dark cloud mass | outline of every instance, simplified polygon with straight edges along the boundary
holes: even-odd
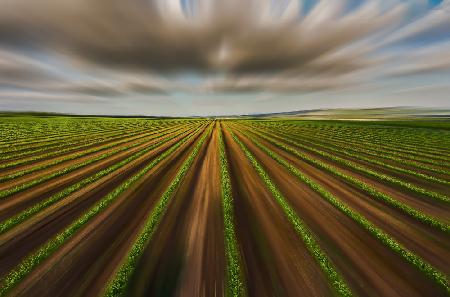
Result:
[[[109,66],[125,66],[162,71],[176,71],[186,69],[200,71],[224,71],[248,73],[259,72],[273,72],[307,65],[316,59],[375,34],[381,30],[390,30],[399,22],[406,9],[405,5],[398,5],[383,13],[372,0],[346,15],[343,11],[345,1],[321,1],[304,19],[294,12],[300,10],[300,4],[294,1],[278,14],[273,13],[272,2],[265,0],[196,0],[192,15],[184,12],[180,1],[164,0],[143,1],[133,0],[81,0],[77,1],[59,0],[3,0],[0,16],[0,27],[5,28],[1,38],[4,43],[12,42],[42,46],[64,51],[95,63],[102,63]]]
[[[33,89],[42,92],[61,92],[86,94],[92,96],[122,96],[132,94],[169,94],[175,92],[200,93],[299,93],[335,90],[391,77],[399,77],[450,70],[448,42],[443,38],[450,37],[450,6],[447,0],[432,8],[426,0],[316,0],[308,12],[304,1],[239,0],[10,0],[0,0],[0,87]],[[176,76],[184,73],[200,75],[203,79],[194,85],[177,80]],[[417,58],[413,53],[420,47],[425,48]],[[436,55],[443,63],[435,62]]]

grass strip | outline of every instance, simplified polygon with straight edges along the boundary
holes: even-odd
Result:
[[[220,127],[218,133],[219,149],[220,171],[222,203],[224,219],[225,250],[227,261],[227,278],[228,296],[238,297],[239,296],[246,296],[246,289],[243,272],[240,264],[241,260],[240,256],[239,247],[236,236],[234,220],[233,199],[231,185],[231,181],[225,147],[221,128]]]
[[[352,296],[352,292],[341,275],[336,270],[333,264],[322,250],[311,232],[301,219],[295,212],[288,202],[270,178],[268,174],[246,147],[232,131],[229,131],[233,139],[240,147],[248,159],[276,200],[283,210],[287,218],[303,241],[309,251],[315,259],[327,277],[332,287],[339,296]]]
[[[135,267],[147,244],[152,237],[166,210],[171,197],[178,188],[184,178],[206,139],[208,135],[210,135],[212,126],[210,126],[197,143],[186,160],[183,163],[177,174],[149,215],[144,226],[123,262],[115,275],[108,285],[105,291],[105,296],[124,296],[131,277],[135,269]]]
[[[446,275],[421,258],[404,247],[389,235],[380,229],[360,214],[350,208],[329,192],[306,176],[295,167],[275,153],[256,141],[253,142],[268,155],[291,172],[294,176],[307,185],[337,209],[357,223],[391,250],[403,258],[407,262],[423,273],[437,284],[450,293],[450,287]]]
[[[72,237],[93,218],[100,213],[115,201],[123,192],[134,184],[159,163],[170,155],[184,143],[193,136],[184,138],[153,160],[144,168],[135,175],[124,182],[103,198],[85,213],[64,230],[50,240],[33,253],[28,256],[18,265],[5,276],[0,283],[0,296],[4,296],[35,268],[54,253],[59,248]]]

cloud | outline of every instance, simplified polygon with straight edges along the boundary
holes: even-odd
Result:
[[[383,14],[375,1],[370,1],[348,14],[343,13],[344,1],[320,1],[304,19],[294,11],[299,5],[297,1],[283,9],[274,7],[271,0],[195,0],[192,15],[185,13],[181,1],[167,0],[131,1],[105,0],[59,1],[51,0],[0,0],[2,11],[0,15],[0,27],[9,28],[6,34],[0,35],[0,41],[25,43],[30,40],[35,45],[57,49],[83,59],[113,67],[143,68],[165,72],[177,71],[185,69],[204,72],[223,71],[243,73],[262,72],[275,72],[280,70],[301,67],[316,59],[389,26],[400,17],[403,10],[395,8]]]
[[[356,1],[334,0],[317,0],[311,11],[304,10],[304,2],[300,0],[281,1],[265,0],[127,0],[0,0],[0,88],[15,88],[50,94],[84,95],[94,97],[124,97],[134,95],[153,95],[179,93],[199,94],[232,93],[302,93],[346,90],[355,86],[396,76],[408,77],[417,74],[426,74],[445,71],[450,68],[448,43],[438,41],[429,47],[434,49],[428,52],[410,44],[411,40],[424,34],[432,34],[450,24],[450,2],[446,0],[430,10],[425,1],[387,0],[364,0]],[[200,82],[191,85],[177,78],[183,73],[196,73],[202,77]]]

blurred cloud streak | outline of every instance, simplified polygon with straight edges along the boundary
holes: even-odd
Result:
[[[450,71],[450,49],[448,40],[437,40],[431,45],[429,41],[421,47],[412,41],[417,36],[450,27],[450,2],[445,0],[438,4],[425,1],[379,0],[317,0],[308,10],[304,1],[298,0],[145,0],[0,0],[0,88],[9,92],[19,89],[36,91],[50,94],[82,94],[93,97],[130,96],[134,94],[165,95],[182,92],[191,94],[250,93],[306,93],[345,89],[391,78]],[[201,77],[201,81],[193,85],[178,79],[180,74],[195,73]]]

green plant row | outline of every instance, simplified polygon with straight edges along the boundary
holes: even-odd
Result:
[[[196,121],[170,121],[166,120],[160,121],[136,120],[138,121],[122,120],[114,120],[101,125],[101,121],[95,120],[82,120],[78,119],[74,120],[78,124],[70,129],[65,125],[56,119],[51,119],[52,123],[57,123],[49,127],[42,128],[41,135],[36,137],[32,136],[35,134],[29,132],[38,124],[34,120],[31,127],[27,127],[21,122],[17,125],[10,127],[5,127],[4,131],[9,133],[13,130],[16,131],[21,127],[27,132],[17,138],[16,140],[7,142],[4,141],[0,143],[0,149],[12,147],[27,146],[33,144],[37,144],[52,141],[60,141],[64,139],[82,135],[88,135],[93,132],[124,131],[129,131],[148,130],[158,125],[171,125],[175,123],[193,123]],[[4,136],[1,140],[7,140]]]
[[[42,146],[34,147],[16,148],[15,150],[7,152],[3,151],[0,160],[5,160],[23,158],[32,155],[52,150],[55,150],[72,146],[76,146],[81,144],[94,143],[92,144],[99,143],[113,139],[123,138],[125,134],[129,133],[126,131],[113,131],[111,132],[101,131],[97,133],[85,134],[80,137],[72,137],[68,140],[61,140],[59,139],[53,143],[47,144]],[[133,131],[132,136],[138,133]]]
[[[392,160],[402,164],[405,164],[428,170],[439,173],[450,175],[450,171],[438,169],[417,163],[381,154],[373,153],[367,153],[355,148],[354,145],[352,148],[345,146],[337,146],[336,144],[326,143],[326,145],[320,144],[321,140],[307,140],[303,135],[299,141],[299,142],[308,145],[316,146],[323,149],[345,155],[354,158],[368,162],[368,163],[378,165],[388,169],[407,174],[420,178],[433,182],[442,184],[446,185],[450,185],[450,181],[449,181],[425,174],[419,172],[388,164],[385,163],[372,158],[364,157],[366,156],[361,155],[361,152],[367,154],[377,157]],[[277,134],[282,135],[288,138],[292,138],[292,135],[286,134],[288,133],[277,132]]]
[[[87,135],[85,131],[71,131],[68,133],[63,133],[63,131],[57,131],[56,134],[50,134],[49,131],[46,131],[45,137],[37,139],[30,135],[25,135],[16,141],[12,141],[8,142],[3,141],[0,145],[0,149],[8,148],[4,151],[1,152],[11,152],[22,149],[22,147],[28,148],[36,145],[38,146],[49,143],[56,142],[66,139],[70,139],[76,137]],[[92,133],[99,133],[113,131],[117,131],[118,130],[113,128],[109,129],[103,129],[92,126]]]
[[[131,136],[139,134],[149,130],[158,129],[168,128],[181,125],[189,125],[194,124],[190,122],[184,123],[173,122],[175,123],[155,122],[151,126],[147,127],[125,127],[118,129],[117,127],[113,127],[109,129],[99,129],[91,128],[95,131],[89,131],[89,134],[85,131],[74,133],[72,135],[57,137],[48,141],[42,141],[38,143],[34,143],[31,141],[27,143],[27,142],[19,146],[20,145],[11,145],[6,149],[1,149],[0,153],[10,153],[33,149],[48,148],[53,148],[55,144],[64,143],[69,139],[71,141],[76,139],[76,140],[80,141],[80,139],[89,138],[98,138],[97,136],[103,137],[105,135],[112,135],[109,137],[116,135],[124,135]],[[94,135],[93,132],[97,132]]]
[[[379,161],[375,159],[366,157],[361,154],[364,154],[383,159],[390,160],[402,165],[408,165],[417,168],[437,173],[445,174],[450,176],[450,171],[433,167],[420,163],[425,161],[417,162],[387,155],[382,152],[373,152],[365,149],[361,149],[360,146],[352,146],[332,143],[328,143],[322,140],[318,141],[313,139],[306,140],[304,136],[301,141],[337,152],[345,154],[352,157],[356,157],[362,160],[382,166],[400,172],[405,173],[442,184],[450,184],[450,182],[442,179],[415,171],[392,165]],[[431,163],[434,165],[445,167],[449,167],[450,165],[446,165],[441,162],[435,162],[430,160],[424,163]]]
[[[370,138],[370,134],[374,131],[367,131],[362,135],[358,134],[357,130],[353,129],[348,133],[342,133],[342,131],[336,131],[330,128],[326,131],[315,129],[306,129],[297,127],[297,125],[287,124],[282,123],[279,125],[264,125],[274,127],[278,129],[294,131],[301,134],[309,134],[339,142],[349,143],[349,141],[355,144],[368,143],[370,148],[378,150],[384,150],[385,153],[391,153],[395,152],[399,153],[403,156],[409,156],[413,157],[415,155],[420,158],[420,156],[426,158],[426,160],[432,159],[436,159],[444,161],[448,161],[448,154],[445,154],[442,150],[435,147],[426,146],[430,139],[424,139],[416,144],[408,144],[406,141],[397,139],[397,134],[390,135],[381,139]],[[425,148],[428,153],[423,152]],[[417,138],[417,134],[413,136]]]
[[[311,130],[305,131],[294,128],[290,128],[289,130],[296,131],[302,135],[307,134],[317,137],[329,139],[335,142],[341,142],[347,144],[362,145],[360,144],[370,142],[368,148],[377,151],[382,151],[386,154],[396,154],[400,156],[425,161],[429,161],[435,159],[443,161],[448,161],[448,155],[443,154],[442,150],[437,150],[433,147],[425,147],[424,144],[428,143],[426,138],[422,142],[415,145],[409,145],[394,138],[386,138],[382,140],[378,139],[368,139],[366,134],[362,137],[358,137],[358,136],[354,129],[349,135],[348,133],[344,134],[334,131],[331,135],[329,131],[320,133],[316,130]],[[422,152],[425,149],[433,154]]]
[[[233,199],[231,185],[231,181],[225,147],[221,128],[220,127],[218,132],[219,150],[220,170],[221,186],[222,204],[224,219],[225,248],[227,263],[227,278],[228,296],[238,297],[241,296],[246,296],[246,288],[243,273],[240,262],[241,262],[239,247],[236,236],[234,220]]]
[[[372,148],[361,143],[356,143],[351,140],[345,141],[337,141],[331,140],[331,142],[324,140],[324,137],[320,137],[319,135],[311,135],[303,133],[301,134],[293,134],[300,136],[304,141],[312,143],[315,145],[329,148],[330,145],[342,149],[343,147],[347,151],[352,151],[356,153],[361,153],[379,158],[390,160],[398,163],[412,166],[421,169],[423,169],[438,173],[450,175],[450,171],[436,168],[421,163],[427,163],[433,165],[446,167],[450,167],[450,164],[442,160],[438,161],[430,159],[431,158],[426,159],[415,157],[410,153],[407,155],[395,152],[386,151],[382,149]],[[413,160],[406,160],[411,159]]]
[[[61,176],[78,169],[94,163],[107,158],[116,154],[121,151],[125,151],[131,148],[136,147],[141,144],[141,143],[135,143],[127,146],[116,149],[93,158],[77,164],[70,166],[58,171],[48,175],[43,176],[25,183],[15,186],[6,190],[0,191],[0,199],[4,198],[37,185],[59,176]],[[169,131],[156,136],[155,139],[166,135],[172,133]],[[149,140],[144,140],[141,142],[144,143]]]
[[[354,136],[346,139],[338,133],[329,134],[329,132],[325,133],[320,133],[316,131],[305,131],[294,129],[287,129],[294,134],[300,136],[303,138],[308,138],[312,141],[320,140],[321,142],[325,142],[325,139],[332,142],[332,144],[337,145],[337,144],[342,145],[353,150],[359,149],[357,150],[369,154],[375,154],[379,157],[388,157],[395,158],[391,160],[398,160],[394,156],[400,157],[402,162],[409,161],[411,166],[427,166],[424,164],[419,163],[421,162],[433,165],[449,167],[449,158],[441,157],[435,155],[431,155],[423,153],[424,148],[421,148],[421,151],[417,151],[417,147],[413,150],[397,152],[398,148],[388,148],[388,144],[375,146],[374,144],[364,145],[364,140],[357,140]],[[277,131],[286,130],[286,129],[279,128],[275,128]],[[429,166],[424,169],[435,168]],[[329,145],[329,142],[324,144]],[[404,159],[410,159],[408,160],[402,160]]]
[[[61,155],[82,149],[96,144],[100,144],[105,141],[111,140],[107,138],[105,139],[101,139],[99,142],[98,139],[87,141],[85,143],[74,146],[70,146],[63,149],[58,150],[36,155],[34,156],[30,156],[25,158],[12,161],[6,163],[0,164],[0,169],[4,169],[20,165],[24,165],[36,161],[44,159],[55,156]],[[116,138],[123,138],[120,136]]]
[[[340,274],[336,270],[332,263],[321,249],[311,232],[301,219],[295,212],[270,178],[267,173],[247,148],[231,130],[230,132],[233,138],[245,154],[248,159],[276,200],[283,210],[287,218],[303,241],[310,252],[320,266],[322,270],[326,275],[332,287],[339,296],[352,296],[352,292]]]
[[[318,155],[356,171],[373,177],[379,180],[388,182],[394,185],[422,195],[437,201],[442,202],[448,204],[450,203],[450,198],[445,195],[432,191],[424,189],[415,185],[384,174],[378,173],[370,169],[368,169],[355,163],[333,155],[304,145],[296,141],[291,140],[277,135],[272,135],[275,137],[285,142],[295,146],[314,153]]]
[[[116,133],[119,131],[123,134],[130,130],[135,131],[143,131],[147,130],[144,126],[139,129],[133,129],[126,127],[120,127],[115,126],[106,129],[102,128],[97,128],[94,126],[90,126],[89,132],[84,130],[80,131],[74,131],[70,133],[63,133],[66,131],[62,130],[57,132],[53,135],[48,135],[48,131],[46,132],[46,136],[37,140],[33,140],[33,138],[29,136],[23,136],[21,140],[17,142],[8,143],[0,146],[3,152],[13,152],[22,150],[27,149],[34,148],[51,145],[55,143],[59,143],[68,139],[83,138],[89,136],[93,133],[100,135],[104,133]],[[2,149],[7,148],[6,151]]]
[[[35,268],[54,253],[58,249],[71,238],[92,219],[107,208],[110,205],[124,192],[133,185],[153,168],[166,158],[177,150],[182,144],[188,142],[186,141],[194,136],[184,138],[164,152],[155,159],[151,161],[148,165],[132,177],[125,181],[111,192],[104,197],[63,231],[48,241],[36,251],[29,255],[18,265],[5,276],[0,283],[0,296],[4,296]]]
[[[308,121],[308,124],[304,121],[286,121],[292,124],[292,122],[295,126],[320,131],[329,131],[338,132],[346,137],[350,137],[354,135],[364,141],[394,140],[394,143],[418,146],[422,145],[424,140],[428,141],[424,144],[429,148],[433,148],[433,147],[441,149],[449,145],[450,145],[450,141],[444,135],[449,133],[448,131],[440,130],[436,130],[432,132],[428,129],[425,130],[418,127],[410,127],[408,128],[396,126],[397,127],[391,126],[378,125],[374,122],[371,122],[376,125],[366,125],[370,122],[361,122],[357,123],[353,122],[324,122],[314,122]]]
[[[79,142],[84,142],[88,139],[105,138],[112,136],[119,135],[123,135],[130,131],[124,130],[111,129],[107,130],[92,131],[92,133],[84,133],[74,134],[69,137],[62,137],[54,139],[49,142],[39,143],[37,144],[35,143],[11,146],[6,149],[0,150],[2,154],[2,160],[6,159],[6,157],[14,157],[16,158],[21,157],[27,154],[38,153],[47,149],[51,149],[60,147],[66,144],[71,144]]]
[[[70,139],[89,135],[93,132],[98,133],[120,132],[125,133],[128,131],[145,131],[157,126],[169,126],[186,123],[185,121],[153,121],[145,125],[132,125],[126,122],[122,125],[112,124],[105,127],[97,127],[97,123],[89,124],[82,124],[87,129],[76,129],[72,131],[68,131],[64,126],[51,129],[46,129],[43,134],[43,137],[38,139],[33,138],[28,132],[15,142],[11,142],[3,144],[0,144],[0,150],[3,152],[21,150],[21,146],[33,147],[34,146],[41,146],[56,142],[62,141],[69,138]],[[188,124],[193,124],[191,120]],[[3,151],[4,147],[8,150]]]
[[[14,216],[0,223],[0,234],[2,234],[28,219],[39,212],[75,192],[91,184],[105,176],[119,169],[149,152],[157,148],[181,135],[183,133],[180,133],[161,140],[162,141],[141,150],[122,161],[100,171],[68,187],[54,195],[38,203]]]
[[[413,208],[394,199],[388,195],[377,190],[373,187],[355,178],[341,172],[335,167],[321,162],[279,142],[267,136],[254,132],[250,133],[257,135],[270,143],[283,150],[294,155],[317,168],[322,169],[349,183],[368,194],[372,197],[382,202],[387,205],[397,209],[403,213],[422,223],[426,224],[434,228],[450,234],[450,226]],[[243,133],[259,147],[264,150],[268,150],[266,148],[247,133]]]
[[[436,283],[450,293],[449,283],[445,274],[440,271],[415,254],[404,247],[389,235],[377,227],[364,217],[343,203],[333,195],[322,187],[315,183],[309,178],[300,172],[297,168],[293,166],[278,155],[257,142],[255,142],[263,151],[273,159],[286,168],[302,182],[318,193],[332,205],[337,209],[356,222],[381,242],[413,266],[426,275]]]
[[[197,143],[186,160],[183,163],[177,174],[159,200],[146,220],[146,222],[126,257],[115,275],[108,285],[105,291],[105,296],[124,296],[131,277],[135,269],[135,267],[147,244],[152,237],[164,214],[166,212],[167,206],[171,198],[181,183],[206,139],[210,135],[212,126],[210,126]]]
[[[142,134],[136,137],[131,138],[127,138],[107,144],[102,146],[96,147],[77,153],[61,158],[54,160],[44,164],[39,165],[26,169],[17,171],[9,175],[4,176],[0,178],[0,182],[4,182],[41,170],[48,168],[61,163],[79,158],[90,154],[109,149],[121,144],[132,141],[146,138],[142,141],[140,141],[135,145],[137,146],[145,142],[154,138],[154,137],[148,138],[155,134],[160,134],[165,131],[172,129],[167,127],[167,129],[163,129],[153,132]],[[182,128],[174,127],[175,129],[171,132],[176,132]],[[127,146],[127,150],[132,147]]]

